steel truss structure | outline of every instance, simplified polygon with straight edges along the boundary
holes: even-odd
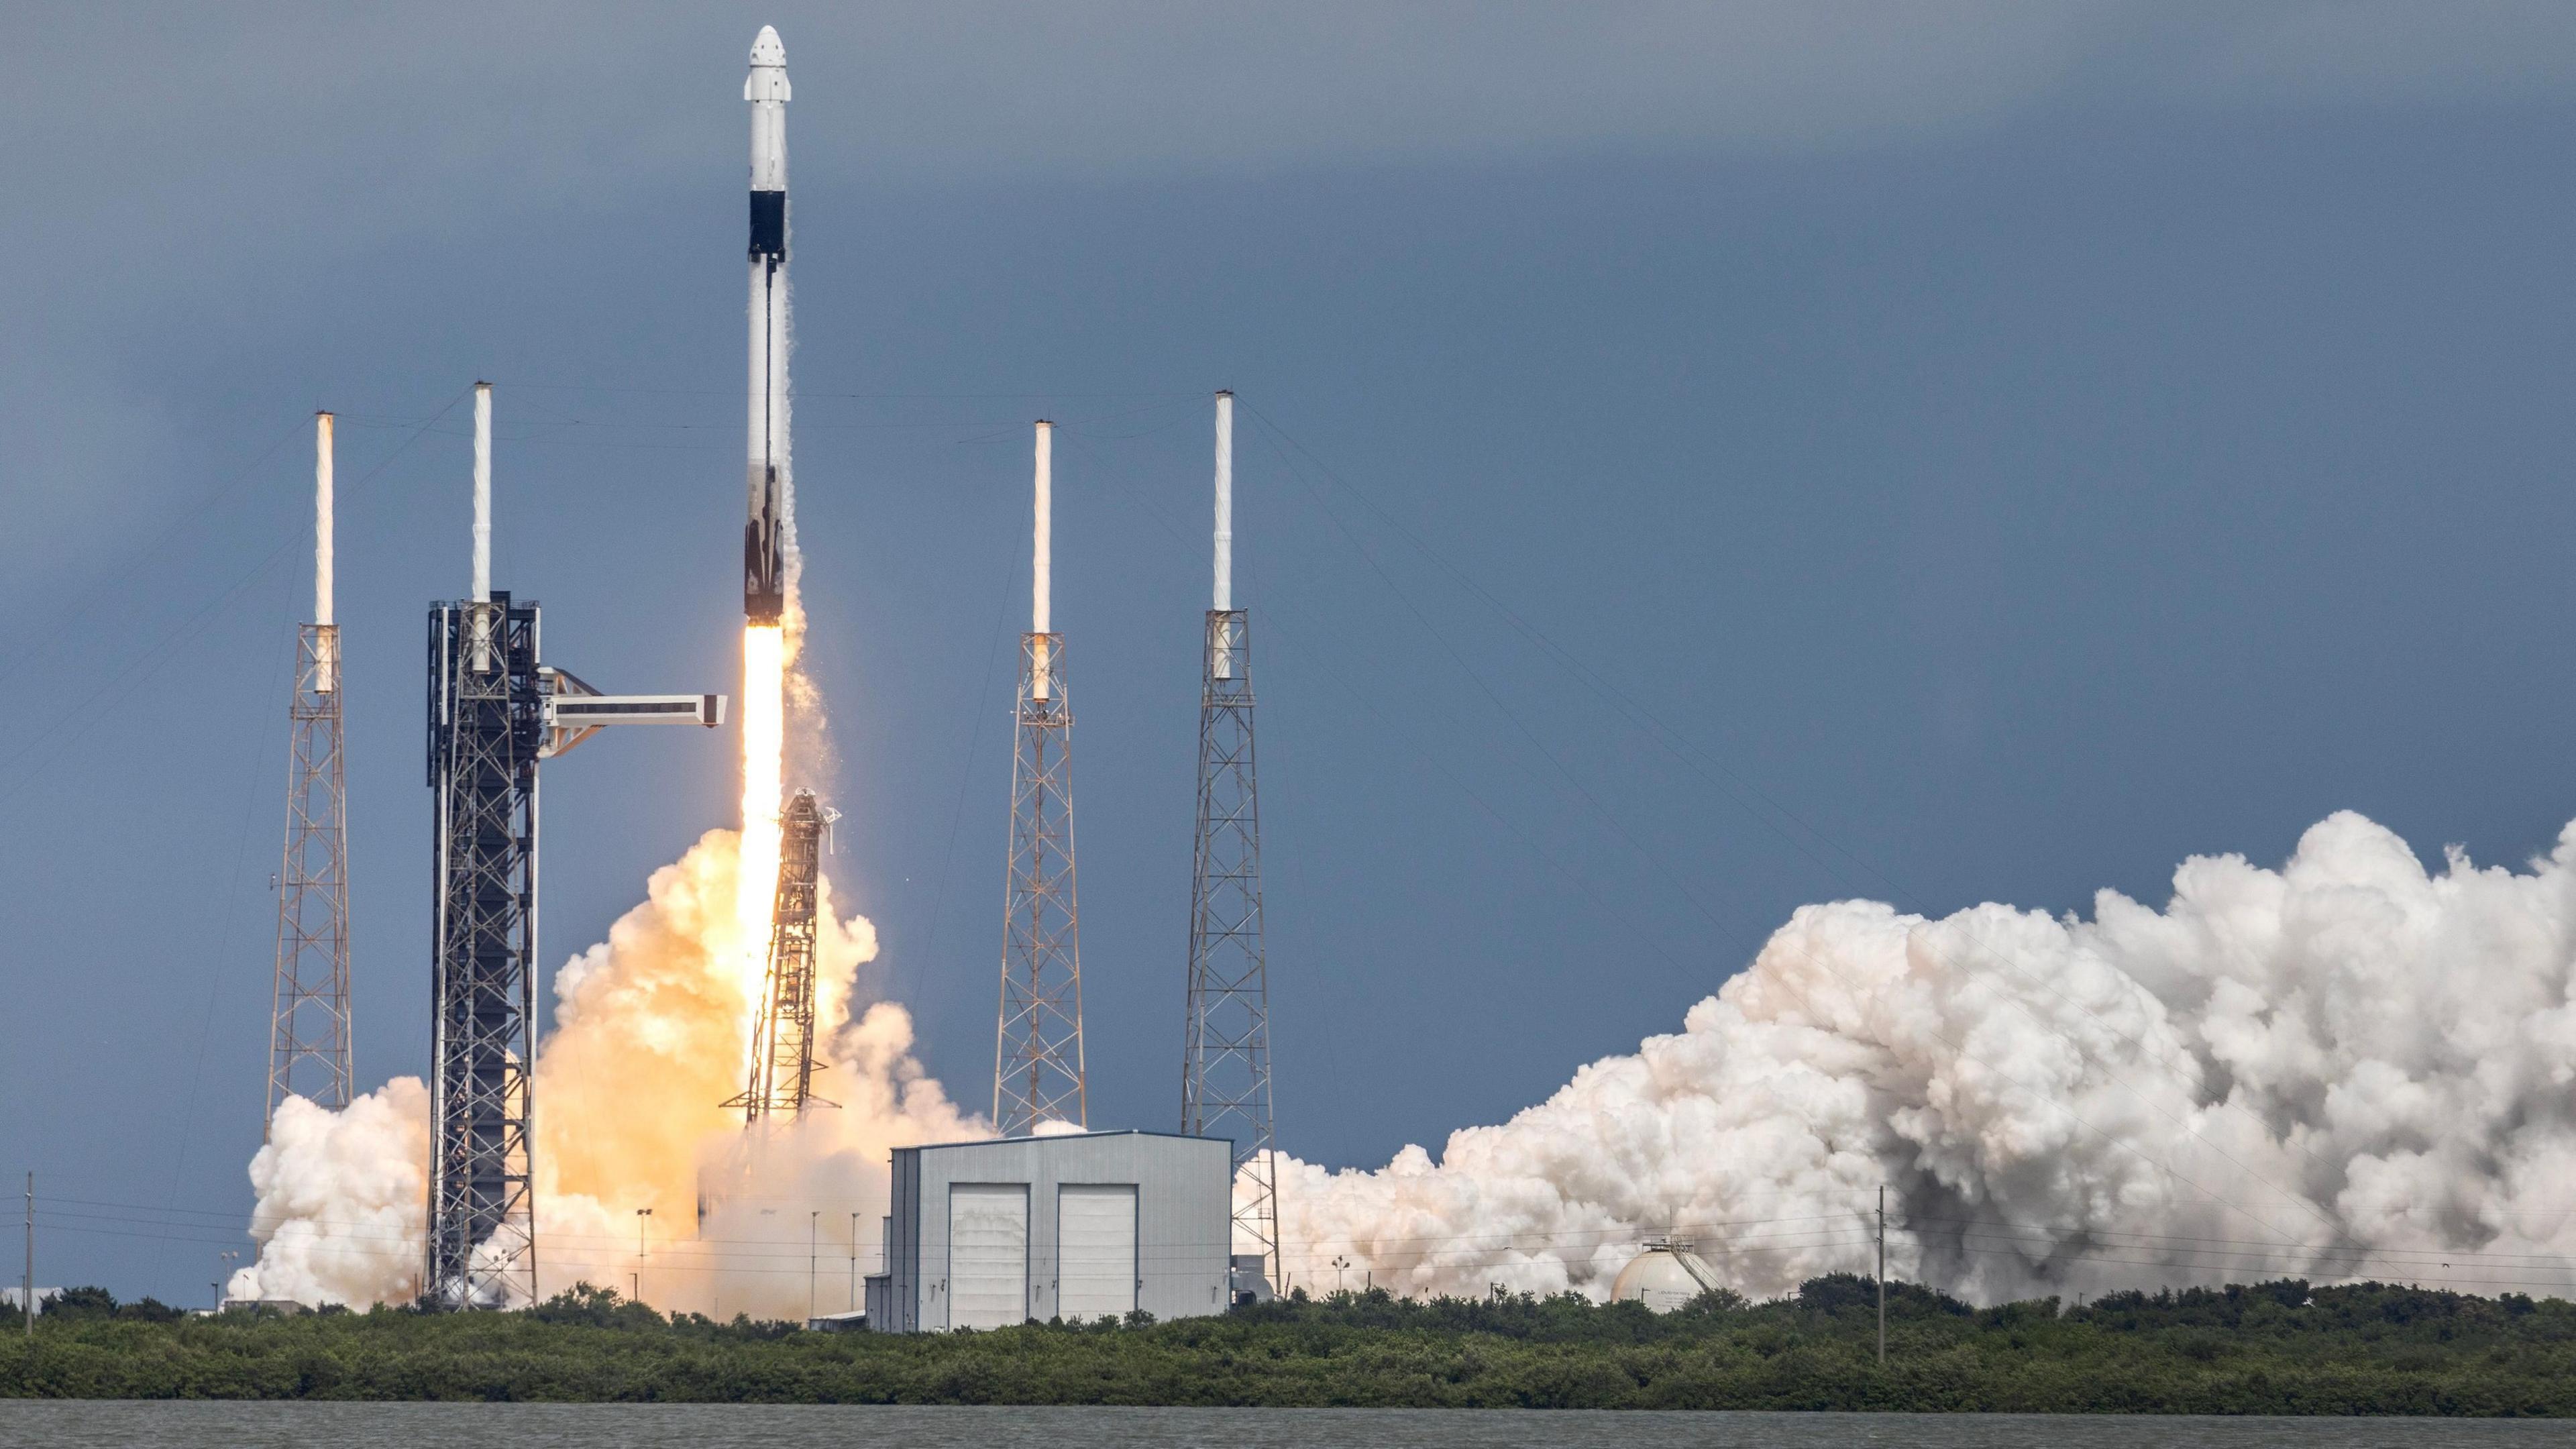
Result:
[[[422,1301],[440,1308],[523,1307],[535,1301],[537,1262],[532,1187],[534,1142],[532,1089],[538,967],[538,764],[576,746],[609,724],[721,725],[727,700],[721,695],[605,695],[570,673],[540,663],[540,608],[494,590],[487,601],[433,603],[428,616],[428,782],[434,792],[432,1158]]]
[[[994,1092],[994,1118],[1003,1136],[1029,1135],[1042,1123],[1055,1120],[1087,1127],[1076,879],[1069,744],[1072,717],[1065,692],[1061,635],[1049,631],[1023,634],[1021,680],[1017,699],[1010,844]]]
[[[1208,611],[1204,647],[1181,1130],[1186,1135],[1231,1137],[1235,1164],[1234,1229],[1237,1248],[1255,1244],[1270,1282],[1280,1282],[1279,1246],[1252,684],[1247,612],[1229,609]]]
[[[278,909],[271,1045],[265,1121],[272,1123],[280,1101],[301,1095],[327,1108],[343,1108],[353,1096],[350,999],[345,792],[338,635],[335,624],[299,625],[296,679],[290,704],[291,738],[284,851],[277,887]]]
[[[546,692],[539,664],[539,608],[496,591],[488,602],[440,602],[429,609],[428,781],[434,792],[434,879],[432,1153],[423,1302],[441,1308],[525,1307],[536,1301],[536,1247],[532,1182],[532,1105],[538,924],[538,764],[547,740]]]
[[[756,1024],[746,1091],[723,1105],[744,1108],[747,1127],[758,1127],[774,1117],[793,1121],[810,1106],[838,1106],[812,1092],[812,1075],[828,1066],[815,1060],[816,974],[815,941],[821,832],[833,817],[810,790],[798,790],[782,816],[781,857],[763,997]]]

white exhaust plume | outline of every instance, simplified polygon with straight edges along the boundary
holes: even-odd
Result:
[[[1645,1238],[1687,1236],[1730,1286],[1768,1296],[1824,1271],[1869,1271],[1876,1190],[1890,1187],[1890,1272],[1975,1300],[2278,1277],[2411,1281],[2475,1292],[2576,1293],[2576,824],[2528,872],[2476,867],[2457,850],[2433,873],[2386,829],[2346,812],[2314,826],[2278,871],[2229,855],[2185,861],[2161,911],[2106,890],[2087,921],[1983,905],[1934,922],[1861,900],[1802,907],[1743,972],[1688,1012],[1681,1031],[1585,1067],[1556,1096],[1501,1125],[1455,1132],[1438,1160],[1412,1146],[1376,1172],[1281,1163],[1282,1241],[1292,1282],[1321,1288],[1343,1257],[1353,1278],[1408,1294],[1578,1290],[1599,1298]],[[555,1031],[540,1050],[541,1290],[637,1282],[657,1306],[781,1317],[840,1306],[850,1272],[873,1269],[890,1146],[989,1134],[922,1074],[899,1006],[858,1007],[853,975],[874,949],[866,922],[832,918],[820,944],[835,1099],[747,1164],[737,1121],[712,1105],[736,1089],[746,985],[733,963],[733,834],[719,830],[653,879],[650,898],[560,974]],[[252,1168],[263,1254],[230,1295],[360,1303],[408,1297],[420,1261],[426,1094],[406,1078],[336,1113],[290,1101]],[[724,1185],[702,1228],[694,1221],[701,1183]],[[809,1241],[825,1264],[809,1298]]]
[[[873,1265],[892,1146],[990,1136],[990,1126],[952,1105],[911,1055],[912,1024],[901,1006],[861,999],[854,977],[877,947],[865,918],[836,916],[827,879],[818,910],[817,966],[831,1095],[842,1107],[811,1112],[795,1131],[770,1138],[760,1162],[743,1165],[730,1154],[743,1139],[739,1114],[716,1105],[740,1090],[744,1029],[752,1008],[736,957],[734,832],[716,830],[650,880],[649,897],[556,975],[554,1024],[536,1060],[539,1293],[552,1294],[583,1280],[625,1291],[639,1281],[645,1299],[665,1309],[788,1318],[805,1313],[809,1233],[846,1269],[852,1256]],[[360,1304],[409,1299],[421,1265],[427,1147],[426,1090],[405,1077],[334,1114],[301,1102],[282,1108],[273,1140],[252,1162],[260,1261],[234,1275],[230,1296]]]
[[[411,1297],[426,1249],[426,1188],[429,1157],[428,1092],[418,1077],[396,1079],[337,1112],[296,1094],[280,1099],[266,1143],[251,1162],[250,1177],[259,1197],[250,1232],[262,1246],[258,1262],[235,1273],[225,1291],[231,1300],[292,1299],[309,1304],[370,1302]]]
[[[2311,828],[2278,872],[2230,855],[2185,861],[2163,911],[2102,891],[2090,922],[1985,905],[1934,922],[1859,900],[1801,908],[1742,973],[1687,1013],[1682,1031],[1585,1067],[1552,1098],[1503,1124],[1453,1133],[1438,1163],[1417,1146],[1368,1173],[1285,1163],[1278,1191],[1288,1269],[1300,1285],[1329,1286],[1335,1256],[1401,1294],[1578,1290],[1599,1298],[1642,1239],[1678,1232],[1742,1292],[1772,1296],[1824,1271],[1870,1272],[1874,1194],[1890,1187],[1890,1273],[1977,1300],[2288,1276],[2401,1280],[2487,1293],[2576,1291],[2576,1018],[2570,994],[2576,913],[2576,824],[2529,873],[2476,868],[2457,850],[2431,875],[2394,833],[2342,812]]]

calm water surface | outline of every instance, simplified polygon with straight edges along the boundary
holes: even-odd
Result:
[[[2576,1425],[2529,1421],[2363,1420],[1336,1410],[910,1408],[579,1405],[76,1403],[0,1401],[0,1446],[242,1446],[252,1449],[528,1449],[533,1446],[803,1449],[857,1444],[905,1449],[1065,1449],[1069,1446],[1218,1446],[1222,1449],[1374,1449],[1521,1449],[1525,1446],[1759,1446],[1764,1449],[1853,1449],[1862,1446],[1923,1446],[1927,1449],[2125,1449],[2185,1445],[2234,1449],[2371,1446],[2441,1449],[2576,1444]]]

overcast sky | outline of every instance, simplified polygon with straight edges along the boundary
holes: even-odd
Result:
[[[2576,8],[2537,4],[1958,4],[155,7],[0,9],[0,686],[0,1163],[92,1216],[48,1238],[39,1277],[202,1299],[258,1139],[289,657],[304,598],[310,410],[339,410],[360,1080],[426,1065],[428,801],[420,773],[420,609],[465,587],[466,387],[499,384],[499,583],[545,601],[549,658],[610,689],[729,689],[735,666],[745,48],[762,21],[780,26],[793,78],[800,487],[817,653],[842,762],[836,880],[884,932],[880,987],[918,1010],[926,1061],[967,1102],[988,1099],[1029,419],[1058,419],[1058,621],[1069,639],[1095,1118],[1105,1126],[1175,1122],[1210,390],[1242,393],[1239,596],[1254,610],[1282,1144],[1306,1158],[1363,1164],[1541,1099],[1583,1062],[1675,1026],[1801,901],[1864,893],[1939,912],[1987,899],[2082,912],[2104,885],[2158,900],[2183,854],[2235,850],[2269,863],[2327,810],[2359,807],[2438,852],[2520,861],[2576,814],[2568,574]],[[602,739],[548,770],[545,948],[550,970],[641,898],[644,876],[732,814],[734,741],[678,732]],[[204,1213],[192,1236],[117,1222],[118,1204]]]

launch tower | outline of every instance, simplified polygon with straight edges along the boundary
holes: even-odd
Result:
[[[833,814],[819,805],[812,790],[799,790],[782,817],[781,859],[764,991],[753,1042],[749,1081],[744,1093],[723,1105],[743,1107],[747,1125],[756,1127],[772,1118],[796,1119],[808,1106],[837,1106],[812,1092],[812,1075],[826,1066],[815,1062],[816,976],[815,944],[820,836]]]
[[[1217,393],[1213,605],[1205,619],[1181,1131],[1187,1135],[1231,1137],[1235,1166],[1234,1239],[1238,1251],[1259,1255],[1263,1275],[1276,1285],[1280,1275],[1258,808],[1247,612],[1233,607],[1231,595],[1232,493],[1232,394]]]
[[[724,699],[715,695],[610,696],[540,661],[540,607],[489,587],[490,493],[490,387],[476,384],[473,593],[469,600],[433,603],[428,616],[428,782],[434,793],[432,1151],[422,1301],[440,1308],[526,1307],[536,1300],[531,1074],[535,1055],[538,922],[539,762],[569,750],[603,726],[636,723],[722,723]]]
[[[1061,635],[1051,631],[1051,422],[1039,421],[1035,437],[1035,491],[1031,629],[1023,635],[1021,676],[1015,711],[1015,752],[993,1114],[1003,1136],[1027,1135],[1051,1119],[1087,1127],[1078,937],[1079,929],[1069,755],[1070,711],[1064,688]]]
[[[298,1094],[334,1110],[346,1106],[352,1095],[346,835],[339,638],[334,620],[333,414],[316,414],[316,529],[314,622],[299,626],[297,669],[290,707],[291,739],[284,853],[277,886],[278,916],[271,1045],[265,1125],[285,1097]]]

